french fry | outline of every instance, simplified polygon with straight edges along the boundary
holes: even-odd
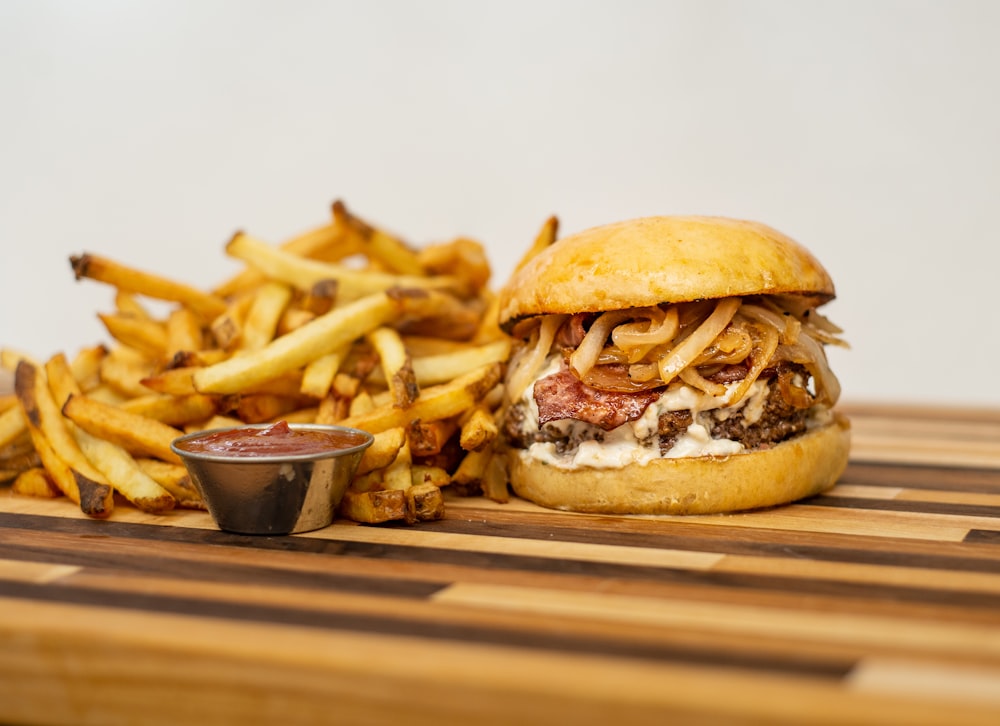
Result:
[[[470,294],[483,290],[491,277],[491,270],[487,256],[482,245],[476,241],[465,238],[459,238],[449,242],[429,245],[418,252],[418,261],[428,274],[452,276],[461,281],[464,290]]]
[[[200,394],[180,395],[178,396],[152,394],[131,399],[121,404],[120,408],[124,411],[150,418],[175,427],[180,427],[193,422],[202,421],[211,417],[217,412],[219,403],[216,398]]]
[[[101,363],[109,352],[106,346],[100,344],[80,350],[70,363],[73,376],[82,390],[87,393],[101,383]]]
[[[152,320],[152,316],[139,301],[136,295],[126,291],[118,289],[115,296],[115,306],[119,314],[123,316],[147,320]]]
[[[465,346],[462,350],[419,358],[414,358],[412,363],[415,377],[421,385],[439,384],[457,378],[485,365],[507,361],[510,350],[510,343],[507,338],[478,346]]]
[[[279,282],[269,281],[262,284],[256,291],[246,317],[239,346],[243,350],[255,350],[263,347],[272,341],[278,328],[278,324],[292,296],[291,288],[287,285]]]
[[[419,276],[425,272],[416,252],[401,240],[368,224],[348,211],[345,204],[338,199],[333,205],[333,218],[362,241],[364,252],[370,257],[378,261],[387,269],[393,272],[408,275]]]
[[[333,221],[284,242],[281,247],[284,251],[303,257],[332,261],[347,257],[358,251],[357,246],[346,244],[347,235],[340,225]],[[215,289],[215,294],[221,298],[228,298],[253,288],[267,279],[265,273],[253,268],[248,268]]]
[[[88,458],[103,474],[113,487],[141,511],[153,513],[161,513],[173,509],[176,501],[169,491],[162,487],[139,467],[133,457],[128,454],[124,448],[81,430],[76,437],[82,450]]]
[[[457,428],[457,422],[452,418],[435,421],[425,422],[418,419],[411,421],[407,427],[407,439],[413,455],[417,457],[429,457],[439,454],[446,443],[451,437]]]
[[[391,405],[381,405],[367,413],[346,419],[342,425],[360,428],[373,433],[397,426],[406,426],[413,420],[435,421],[455,416],[478,402],[499,381],[502,370],[501,363],[487,365],[444,384],[423,389],[417,400],[407,409],[401,409]]]
[[[79,505],[84,513],[96,517],[108,517],[113,509],[113,489],[88,461],[79,447],[61,415],[49,390],[43,370],[24,359],[18,366],[15,377],[15,389],[24,412],[33,445],[43,464],[55,483],[66,496]]]
[[[171,311],[168,315],[165,328],[167,337],[165,345],[167,359],[173,359],[179,354],[201,351],[204,346],[204,336],[202,327],[198,318],[190,308],[180,307]]]
[[[358,522],[372,524],[405,519],[407,510],[406,505],[406,497],[403,490],[383,490],[358,492],[348,489],[342,498],[339,507],[340,514],[348,519]]]
[[[326,314],[335,305],[339,285],[335,279],[327,279],[318,281],[312,285],[308,291],[303,294],[299,304],[300,309],[316,315]]]
[[[374,434],[373,443],[365,450],[357,471],[358,476],[363,475],[375,470],[382,469],[389,466],[395,459],[406,441],[406,433],[404,428],[396,427]]]
[[[160,276],[134,269],[97,255],[86,253],[70,258],[71,266],[77,280],[87,278],[113,285],[119,290],[138,294],[155,299],[177,302],[189,307],[205,319],[212,319],[226,311],[226,304],[222,299],[187,285],[175,282]]]
[[[546,220],[542,227],[539,231],[532,245],[525,251],[515,267],[515,271],[520,269],[539,253],[548,247],[556,241],[558,234],[559,222],[557,216],[552,216]]]
[[[451,477],[446,469],[436,466],[432,466],[415,464],[411,466],[411,478],[413,487],[423,484],[431,484],[438,488],[442,488],[451,484]]]
[[[134,349],[123,347],[116,347],[101,362],[100,373],[101,381],[109,385],[126,397],[142,396],[149,393],[149,389],[142,385],[141,381],[156,372],[157,364]]]
[[[383,374],[393,398],[393,405],[402,408],[410,406],[419,394],[419,387],[413,370],[412,363],[401,338],[396,330],[388,327],[382,326],[368,333],[367,339],[379,356]]]
[[[165,462],[158,459],[140,458],[135,460],[142,471],[173,496],[177,507],[193,509],[205,509],[206,505],[200,494],[192,483],[189,474],[184,466]]]
[[[504,503],[509,500],[508,481],[508,470],[504,457],[496,451],[491,451],[483,476],[481,485],[483,495],[490,499],[499,503]]]
[[[307,364],[303,372],[300,392],[304,395],[319,399],[325,397],[330,390],[338,370],[346,355],[345,347],[333,352],[320,356]]]
[[[395,459],[385,470],[383,481],[385,489],[392,489],[405,490],[412,486],[412,459],[410,449],[408,443],[404,442]]]
[[[462,415],[460,438],[460,446],[467,451],[480,449],[492,443],[498,434],[498,427],[491,412],[484,405],[480,404],[472,408]]]
[[[111,336],[122,344],[141,352],[148,357],[154,359],[160,359],[166,357],[167,342],[167,334],[165,326],[160,322],[146,318],[139,318],[130,316],[110,314],[97,314]]]
[[[44,498],[58,498],[63,494],[50,477],[45,469],[39,465],[18,473],[11,486],[11,492],[21,495]]]
[[[170,443],[184,432],[139,414],[130,413],[114,406],[99,402],[88,396],[70,396],[63,406],[63,414],[87,432],[118,444],[135,456],[152,456],[168,462],[181,464],[180,457],[171,450]]]
[[[234,393],[276,377],[335,350],[390,320],[397,309],[396,303],[384,293],[376,293],[345,306],[336,308],[303,327],[276,339],[263,348],[234,357],[195,372],[194,381],[196,388],[202,393]]]
[[[6,447],[15,441],[28,431],[27,422],[20,407],[15,407],[7,410],[0,414],[0,448]]]
[[[234,349],[240,341],[246,317],[253,302],[253,294],[243,294],[233,299],[229,304],[224,312],[213,319],[208,327],[218,347],[224,350]]]
[[[445,504],[440,488],[433,483],[425,482],[418,484],[414,484],[404,491],[405,497],[406,512],[405,519],[410,522],[435,520],[443,518],[445,511]]]
[[[395,287],[430,288],[458,288],[458,281],[451,277],[439,276],[402,275],[364,270],[357,270],[341,265],[298,257],[242,232],[238,232],[226,246],[227,253],[248,263],[254,267],[265,272],[270,278],[287,283],[303,291],[307,291],[316,283],[325,280],[336,280],[338,284],[338,295],[344,300],[354,300]]]
[[[456,469],[452,476],[452,482],[455,491],[465,496],[481,494],[483,482],[492,454],[491,449],[481,449],[468,452]]]

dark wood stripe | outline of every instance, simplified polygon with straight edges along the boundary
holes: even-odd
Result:
[[[907,465],[895,463],[867,463],[851,462],[839,480],[839,483],[873,486],[931,490],[942,490],[971,493],[1000,494],[1000,470],[940,467],[921,465]]]
[[[797,596],[819,596],[873,602],[939,606],[959,610],[982,609],[1000,619],[1000,594],[987,592],[938,590],[927,588],[765,574],[706,571],[561,558],[550,558],[404,545],[352,542],[348,543],[302,537],[248,537],[209,531],[105,521],[98,523],[101,529],[122,539],[119,553],[94,556],[84,548],[49,547],[44,544],[44,531],[35,533],[39,540],[35,546],[4,546],[4,557],[34,561],[159,574],[164,572],[193,579],[277,582],[303,587],[321,587],[336,591],[385,592],[416,597],[432,593],[445,583],[427,582],[414,585],[328,573],[318,577],[313,569],[306,573],[242,564],[223,567],[212,563],[199,563],[195,569],[188,560],[172,559],[168,547],[159,558],[130,557],[126,537],[145,540],[225,541],[232,547],[328,554],[338,557],[424,564],[449,565],[483,571],[502,571],[626,581],[681,587],[715,588],[734,592],[734,597],[746,597],[756,592],[782,593]],[[83,520],[57,520],[61,528],[91,524]],[[0,524],[12,525],[9,518],[0,518]]]
[[[658,522],[659,532],[633,532],[611,527],[566,526],[551,523],[518,524],[507,521],[472,521],[460,518],[448,518],[422,525],[423,529],[461,534],[634,547],[644,549],[663,549],[724,554],[790,558],[843,563],[1000,574],[1000,551],[991,556],[969,557],[952,543],[933,543],[922,547],[885,538],[811,533],[806,538],[800,532],[788,533],[766,530],[767,539],[750,539],[748,535],[759,531],[748,528],[720,528],[674,521]]]
[[[963,516],[982,518],[997,518],[1000,528],[1000,507],[959,503],[937,502],[928,502],[912,500],[894,500],[847,497],[835,497],[827,495],[817,495],[801,502],[815,506],[855,510],[868,510]]]
[[[778,672],[786,676],[841,679],[855,666],[851,659],[826,659],[788,654],[757,654],[733,650],[577,636],[555,628],[548,632],[524,632],[465,623],[416,621],[404,618],[359,613],[331,612],[256,604],[246,604],[128,592],[110,592],[85,588],[17,583],[0,583],[0,594],[6,597],[57,603],[115,608],[137,611],[212,618],[375,634],[483,644],[580,655],[605,656],[702,666]]]

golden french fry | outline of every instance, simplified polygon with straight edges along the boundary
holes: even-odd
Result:
[[[117,443],[135,456],[151,456],[173,463],[182,463],[178,455],[171,450],[170,443],[181,435],[183,431],[141,415],[127,412],[118,407],[106,404],[85,395],[70,397],[63,406],[63,414],[81,428],[95,436]]]
[[[485,250],[479,242],[465,238],[459,238],[449,242],[429,245],[418,252],[418,260],[428,275],[445,275],[454,277],[462,282],[462,289],[471,294],[485,289],[491,275],[491,270]]]
[[[555,242],[558,235],[559,222],[557,216],[552,216],[546,220],[542,227],[539,231],[533,243],[523,255],[515,267],[515,271],[520,269],[539,253]]]
[[[395,287],[426,288],[458,288],[458,281],[448,276],[434,276],[402,275],[355,269],[336,264],[298,257],[239,231],[226,246],[227,253],[244,261],[266,273],[269,278],[287,283],[300,290],[307,291],[318,282],[332,279],[338,282],[338,296],[345,300],[354,300]]]
[[[398,307],[385,293],[378,293],[333,310],[298,329],[276,339],[263,348],[234,357],[195,372],[194,381],[196,388],[202,393],[235,393],[276,377],[335,350],[390,320]]]
[[[70,257],[71,265],[77,280],[87,278],[110,284],[122,291],[134,293],[155,299],[178,302],[192,309],[204,319],[212,319],[225,312],[226,303],[220,298],[187,285],[175,282],[160,276],[134,269],[97,255],[85,253],[79,256]]]
[[[366,338],[379,356],[382,372],[393,397],[393,405],[402,408],[410,406],[419,394],[419,387],[415,377],[412,362],[400,336],[395,329],[383,326],[369,332]]]
[[[111,336],[122,344],[141,352],[149,358],[158,359],[165,357],[167,348],[167,332],[164,324],[154,320],[115,314],[97,314]]]
[[[18,406],[17,396],[11,392],[6,394],[0,394],[0,413],[2,413]]]
[[[301,402],[296,398],[272,394],[260,393],[236,394],[226,397],[220,404],[221,409],[233,414],[242,421],[249,424],[269,422],[283,417],[287,414],[300,408]]]
[[[428,521],[440,519],[445,515],[445,504],[440,488],[433,483],[426,482],[411,486],[404,491],[406,507],[406,514],[405,519],[410,522],[421,521]]]
[[[25,360],[18,364],[15,379],[15,389],[24,412],[33,445],[49,475],[64,494],[79,505],[85,514],[96,517],[108,517],[113,509],[113,489],[88,461],[80,449],[54,401],[48,387],[44,371],[39,367]]]
[[[488,448],[477,450],[468,451],[452,475],[452,482],[456,491],[464,495],[481,494],[483,480],[493,452]]]
[[[0,414],[0,448],[6,447],[15,441],[27,431],[27,422],[23,414],[22,409],[18,406],[9,409]]]
[[[337,280],[329,279],[316,282],[311,287],[302,297],[298,304],[301,309],[316,315],[321,315],[331,311],[336,301],[338,286]]]
[[[176,502],[173,496],[141,469],[133,458],[124,448],[81,430],[77,429],[76,437],[81,449],[88,458],[101,472],[117,491],[140,510],[152,513],[161,513],[173,509]]]
[[[120,289],[115,293],[115,306],[118,313],[123,316],[143,319],[152,320],[152,316],[139,301],[136,295]]]
[[[193,311],[185,306],[170,311],[165,325],[167,338],[165,346],[167,359],[174,359],[179,354],[188,354],[200,351],[204,348],[204,336],[201,323]]]
[[[236,347],[240,341],[245,320],[253,301],[253,295],[248,293],[235,298],[230,302],[225,311],[210,322],[209,328],[217,346],[222,349],[227,351]]]
[[[492,443],[498,434],[498,428],[492,413],[484,406],[479,404],[463,414],[461,423],[460,442],[461,447],[467,451],[480,449]]]
[[[406,435],[404,427],[396,427],[374,434],[373,444],[366,449],[357,471],[357,475],[363,475],[378,469],[383,469],[391,464],[396,458],[406,441]]]
[[[126,397],[133,397],[146,395],[150,392],[140,381],[154,374],[158,367],[156,363],[134,349],[123,347],[117,347],[104,357],[100,365],[100,374],[102,382],[109,385]]]
[[[483,495],[492,500],[501,503],[509,502],[508,479],[508,470],[504,457],[496,451],[491,451],[487,465],[484,472],[481,486]]]
[[[381,263],[385,267],[392,272],[409,275],[421,275],[425,272],[416,252],[401,240],[368,224],[348,211],[343,201],[338,200],[333,203],[333,218],[362,241],[365,254]]]
[[[37,366],[41,364],[35,358],[24,352],[15,350],[11,348],[2,348],[0,351],[0,367],[13,373],[16,369],[18,364],[23,360],[27,361]]]
[[[405,490],[412,486],[412,461],[410,449],[408,443],[404,442],[395,459],[385,470],[383,481],[385,489],[392,489]]]
[[[319,399],[325,397],[330,390],[338,370],[346,355],[346,350],[343,348],[319,357],[307,364],[303,372],[300,392],[304,395]]]
[[[17,367],[15,382],[18,398],[27,417],[30,425],[36,426],[40,430],[55,452],[69,467],[99,484],[108,483],[100,472],[94,467],[81,450],[73,435],[72,428],[62,416],[60,408],[50,390],[44,368],[40,368],[23,360]]]
[[[451,477],[447,470],[438,466],[431,466],[414,464],[411,468],[411,473],[412,485],[416,486],[424,484],[431,484],[438,488],[448,486],[451,482]]]
[[[347,236],[341,226],[335,222],[331,222],[284,242],[280,247],[285,251],[303,257],[332,261],[347,257],[359,251],[356,245],[345,244]],[[229,298],[253,288],[267,279],[264,273],[254,268],[247,268],[225,283],[216,288],[215,293],[219,298]]]
[[[359,389],[355,396],[351,400],[348,415],[354,417],[371,411],[375,406],[372,396],[366,389]]]
[[[478,346],[466,346],[461,350],[418,358],[413,358],[413,368],[417,381],[422,385],[429,385],[441,383],[457,378],[487,364],[505,362],[510,355],[510,339],[504,339]]]
[[[183,465],[169,463],[157,459],[142,458],[134,460],[141,470],[172,495],[176,502],[176,506],[183,508],[205,509],[206,506],[200,494],[192,483],[189,474]],[[236,425],[241,424],[237,420]]]
[[[281,318],[292,296],[291,288],[287,285],[279,282],[269,281],[262,284],[256,291],[246,317],[239,346],[243,350],[255,350],[263,347],[274,339]]]
[[[407,427],[407,440],[414,457],[429,457],[439,454],[446,443],[455,431],[458,423],[452,418],[434,421],[425,422],[418,419],[411,421]]]
[[[38,466],[23,471],[18,474],[11,485],[11,491],[16,494],[44,498],[57,498],[63,495],[43,467]]]
[[[417,400],[407,409],[401,409],[391,405],[382,405],[365,414],[345,419],[342,425],[365,429],[373,433],[397,426],[407,426],[411,420],[436,421],[458,415],[468,408],[474,405],[494,387],[501,377],[502,365],[497,363],[484,366],[447,383],[423,389]]]
[[[108,350],[104,345],[100,344],[80,350],[70,363],[71,370],[82,391],[87,392],[101,384],[101,363],[108,354]]]
[[[404,519],[406,515],[406,499],[403,489],[356,492],[349,489],[344,494],[339,506],[339,513],[344,517],[353,521],[372,524]]]
[[[139,382],[141,386],[149,391],[174,396],[181,396],[198,394],[194,384],[194,373],[202,366],[184,366],[166,370],[150,376],[143,377]]]
[[[152,394],[131,399],[121,404],[120,408],[125,411],[147,417],[175,427],[180,427],[193,422],[202,421],[211,417],[217,412],[218,404],[216,398],[200,394],[175,396],[169,395]]]

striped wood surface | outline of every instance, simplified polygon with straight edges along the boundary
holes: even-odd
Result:
[[[502,505],[479,499],[450,499],[446,519],[413,527],[338,524],[319,532],[283,539],[221,534],[203,512],[181,511],[155,518],[121,506],[111,521],[88,521],[66,502],[25,499],[0,489],[0,723],[350,723],[481,724],[726,722],[769,723],[1000,723],[1000,411],[848,406],[855,432],[852,462],[838,486],[822,496],[771,511],[708,517],[607,517],[550,512],[518,500]]]

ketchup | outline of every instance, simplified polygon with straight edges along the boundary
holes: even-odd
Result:
[[[363,444],[368,440],[363,435],[347,431],[292,430],[286,421],[280,421],[265,428],[239,428],[215,432],[177,443],[177,447],[189,452],[238,457],[251,457],[311,455],[352,448]]]

